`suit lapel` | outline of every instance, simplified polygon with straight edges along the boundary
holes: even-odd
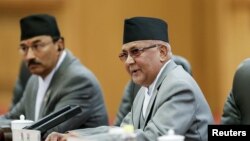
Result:
[[[159,78],[156,83],[154,90],[152,94],[152,96],[149,103],[146,111],[145,122],[143,129],[147,124],[147,123],[151,117],[151,116],[153,109],[155,101],[156,98],[161,85],[163,81],[167,75],[169,71],[170,71],[176,67],[178,66],[174,63],[175,62],[171,60],[164,69],[160,75]]]
[[[61,84],[57,82],[60,77],[62,77],[64,71],[70,64],[71,63],[75,60],[75,58],[69,50],[66,50],[66,54],[67,53],[62,63],[56,72],[55,72],[53,77],[52,78],[50,83],[43,100],[40,110],[39,115],[39,119],[43,117],[48,114],[50,113],[47,113],[51,111],[48,111],[48,107],[47,107],[49,102],[50,102],[53,96],[53,94],[55,94],[53,90],[55,90],[56,89],[58,84]],[[57,103],[53,103],[55,104]],[[52,105],[54,106],[56,105]]]
[[[30,105],[32,106],[27,107],[31,109],[32,110],[28,110],[26,111],[30,111],[32,112],[26,114],[30,114],[31,119],[34,120],[35,120],[35,109],[36,105],[35,107],[36,103],[36,100],[38,88],[38,78],[37,76],[33,76],[35,80],[34,81],[34,85],[32,89],[30,90],[32,91],[28,91],[28,96],[29,94],[31,98],[30,103],[31,101]]]
[[[146,123],[148,122],[149,117],[152,117],[150,116],[149,116],[151,112],[153,105],[154,107],[154,102],[156,98],[158,92],[159,91],[155,89],[151,97],[146,111],[145,122]],[[144,128],[146,126],[142,127]],[[144,126],[145,125],[146,125],[145,123]]]
[[[48,104],[49,99],[51,96],[51,90],[47,90],[45,95],[44,96],[41,107],[40,106],[40,111],[39,112],[38,119],[39,119],[45,116],[47,112],[46,110],[49,110],[46,108],[47,102]]]
[[[140,89],[137,95],[138,96],[138,100],[134,101],[134,104],[132,105],[135,105],[133,110],[133,118],[135,129],[138,129],[140,124],[140,120],[142,112],[142,107],[144,99],[144,94],[145,90]]]
[[[69,67],[72,62],[76,60],[76,59],[70,51],[66,49],[66,55],[64,59],[58,69],[54,74],[54,76],[53,76],[50,84],[48,88],[49,91],[49,89],[53,90],[51,89],[56,89],[57,86],[58,85],[59,85],[61,84],[59,83],[60,84],[56,83],[56,81],[63,76],[64,70],[68,69],[66,68]],[[55,84],[56,84],[57,84],[56,86]]]

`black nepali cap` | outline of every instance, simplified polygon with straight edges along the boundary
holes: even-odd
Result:
[[[162,20],[157,18],[147,17],[132,17],[134,18],[126,19],[124,25],[124,29],[123,44],[125,44],[129,42],[141,40],[159,40],[167,42],[169,42],[168,35],[168,26],[166,22]]]
[[[62,37],[60,35],[60,31],[59,31],[55,17],[47,14],[36,14],[28,16],[27,16],[23,18],[20,20],[21,34],[21,40],[23,40],[34,37],[35,36],[45,35],[49,35],[56,38],[58,37],[58,38]]]

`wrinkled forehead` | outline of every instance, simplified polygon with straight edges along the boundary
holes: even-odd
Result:
[[[50,37],[52,36],[44,35],[40,35],[42,36],[37,36],[30,38],[20,41],[20,44],[32,44],[34,42],[45,41],[53,39]]]
[[[154,44],[154,40],[138,40],[140,41],[135,41],[127,43],[122,45],[122,50],[129,50],[130,48],[137,47],[143,47],[148,46]]]

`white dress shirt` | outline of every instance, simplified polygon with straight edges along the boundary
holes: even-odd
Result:
[[[158,73],[156,78],[153,82],[149,87],[150,88],[144,87],[142,88],[145,88],[144,98],[143,107],[143,116],[145,119],[146,113],[146,111],[150,100],[153,94],[154,88],[155,90],[155,85],[157,81],[159,78],[159,77],[164,69],[171,60],[167,61],[169,62],[166,62],[160,70],[160,72]]]
[[[57,69],[58,69],[66,55],[66,51],[64,50],[61,55],[58,62],[57,62],[56,66],[44,79],[40,76],[38,76],[39,84],[37,93],[35,109],[35,121],[37,121],[39,117],[40,110],[43,100],[44,102],[44,97],[51,81],[54,74]]]

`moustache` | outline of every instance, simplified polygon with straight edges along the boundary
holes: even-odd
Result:
[[[29,61],[28,62],[28,67],[31,65],[40,65],[41,63],[35,60],[31,60]]]

